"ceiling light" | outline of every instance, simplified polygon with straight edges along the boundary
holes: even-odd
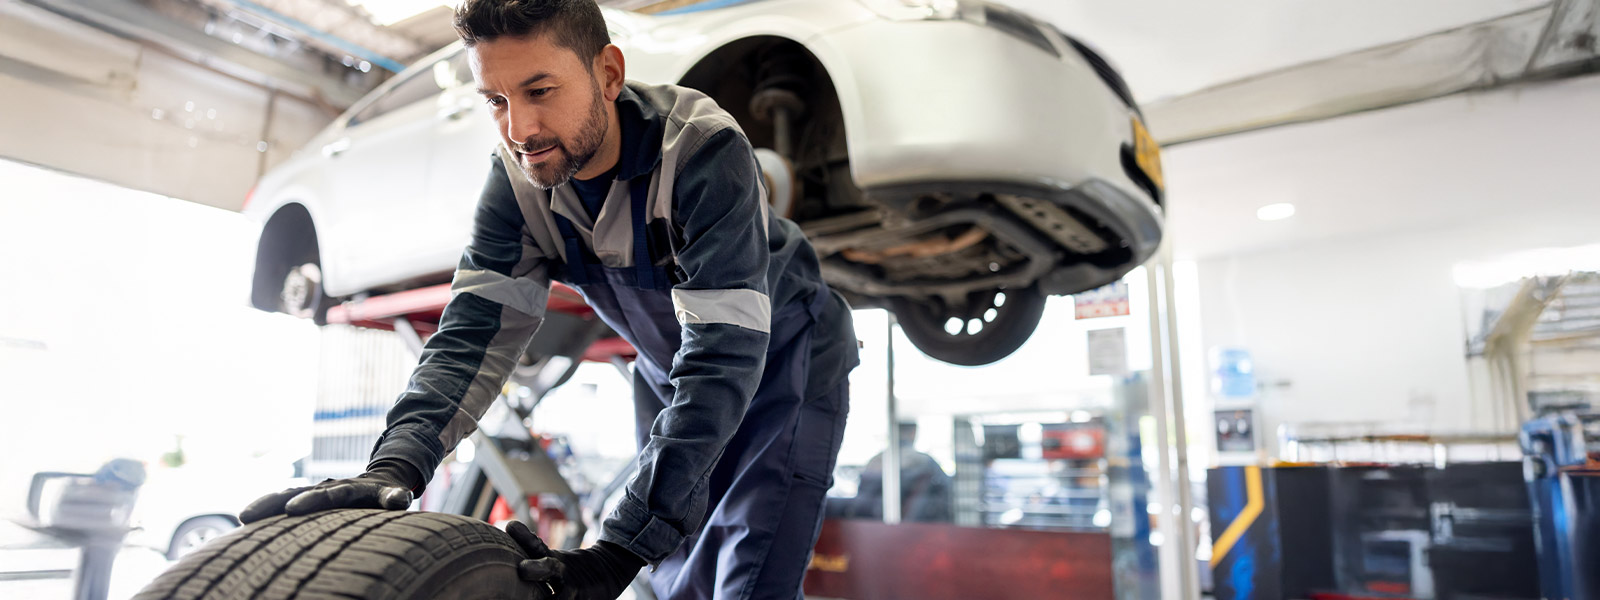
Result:
[[[1259,220],[1266,221],[1274,221],[1286,219],[1292,217],[1296,211],[1294,204],[1284,203],[1276,203],[1260,207],[1256,213]]]

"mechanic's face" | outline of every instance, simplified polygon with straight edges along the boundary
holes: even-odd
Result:
[[[565,183],[575,175],[587,179],[604,173],[616,163],[618,136],[612,130],[615,99],[620,92],[623,79],[621,51],[610,45],[588,65],[573,51],[557,44],[547,36],[502,37],[477,43],[468,52],[475,81],[492,109],[504,145],[515,154],[515,162],[533,184],[546,190]]]

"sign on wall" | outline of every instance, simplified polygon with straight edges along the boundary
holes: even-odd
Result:
[[[1082,319],[1130,315],[1129,300],[1129,287],[1125,281],[1119,280],[1108,285],[1074,295],[1075,309],[1075,319]]]
[[[1124,328],[1113,328],[1087,331],[1089,370],[1090,375],[1106,375],[1119,376],[1127,374],[1128,368],[1126,337]]]

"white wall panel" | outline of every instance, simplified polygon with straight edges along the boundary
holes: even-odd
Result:
[[[135,42],[111,36],[87,26],[9,2],[0,2],[0,56],[18,60],[59,72],[63,75],[94,83],[110,83],[121,80],[130,90],[140,55],[140,46]]]
[[[1491,411],[1468,369],[1463,298],[1452,273],[1458,263],[1489,260],[1529,249],[1572,247],[1600,243],[1600,185],[1595,184],[1594,166],[1600,163],[1599,77],[1464,95],[1323,122],[1226,137],[1173,149],[1168,174],[1173,189],[1171,230],[1179,249],[1197,257],[1203,337],[1206,348],[1235,346],[1252,350],[1259,377],[1270,384],[1261,397],[1268,430],[1280,423],[1359,422],[1415,431],[1482,430],[1491,426]],[[1253,216],[1258,205],[1286,200],[1301,208],[1289,221],[1261,222]]]
[[[303,144],[326,126],[330,120],[330,114],[327,110],[293,96],[280,94],[274,98],[270,125],[265,140],[268,144],[265,160],[267,168],[280,163],[300,148]]]

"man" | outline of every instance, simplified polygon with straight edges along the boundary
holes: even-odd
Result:
[[[916,449],[917,425],[913,422],[898,423],[900,454],[901,519],[906,522],[948,522],[952,521],[953,501],[950,477],[932,456]],[[835,498],[828,503],[828,516],[840,518],[882,520],[883,516],[883,479],[886,450],[871,458],[860,474],[857,496],[853,498]]]
[[[292,515],[339,507],[405,508],[454,445],[473,431],[541,320],[552,278],[572,285],[639,353],[633,369],[641,467],[592,548],[551,552],[521,523],[507,528],[531,558],[518,568],[524,578],[549,584],[559,598],[616,598],[644,564],[654,565],[652,584],[662,598],[796,598],[815,541],[848,407],[846,374],[858,362],[847,304],[821,281],[816,255],[795,224],[768,213],[753,149],[735,121],[709,98],[690,89],[625,82],[624,59],[593,0],[467,0],[455,14],[476,81],[503,137],[478,207],[473,235],[455,274],[452,299],[375,448],[367,474],[263,497],[240,514],[246,522],[285,512]]]

